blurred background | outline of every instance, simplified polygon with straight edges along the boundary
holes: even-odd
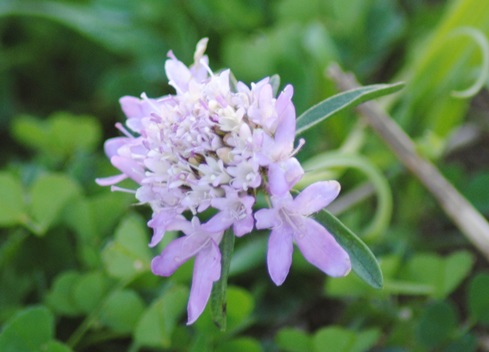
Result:
[[[313,104],[339,92],[324,71],[333,62],[356,75],[362,85],[406,81],[404,90],[378,101],[412,138],[419,153],[434,164],[486,218],[489,213],[489,0],[348,0],[181,0],[34,0],[0,0],[0,327],[0,351],[60,351],[361,351],[489,351],[489,272],[486,258],[473,247],[417,179],[408,172],[389,149],[352,110],[328,120],[304,135],[307,142],[298,157],[312,168],[320,160],[328,167],[309,177],[339,179],[345,196],[334,212],[366,242],[378,258],[384,274],[384,290],[371,289],[354,275],[339,279],[327,278],[296,253],[290,276],[281,288],[274,287],[265,268],[266,235],[257,233],[238,241],[231,270],[227,332],[214,328],[208,311],[194,326],[185,327],[185,310],[193,263],[183,266],[171,279],[152,276],[148,266],[155,253],[146,246],[151,235],[146,226],[151,210],[136,206],[131,194],[113,193],[95,184],[94,178],[116,173],[103,153],[103,140],[119,135],[113,124],[125,120],[117,100],[122,96],[146,94],[152,98],[171,93],[163,68],[168,50],[189,65],[198,39],[209,36],[208,54],[213,71],[230,67],[237,79],[248,84],[278,73],[282,87],[291,82],[298,116]]]

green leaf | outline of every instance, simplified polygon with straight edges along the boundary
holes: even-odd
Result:
[[[400,258],[395,255],[391,255],[387,256],[384,256],[379,259],[379,263],[383,278],[384,281],[383,290],[374,289],[356,275],[350,275],[343,277],[331,279],[325,281],[325,292],[328,296],[340,298],[351,297],[378,297],[390,293],[389,288],[393,281],[392,278],[397,271],[400,265]]]
[[[90,151],[94,149],[99,142],[101,135],[101,128],[99,122],[94,118],[90,116],[77,116],[64,112],[59,112],[52,115],[46,120],[39,120],[29,116],[21,116],[14,120],[12,128],[12,133],[18,141],[38,152],[46,154],[51,158],[65,158],[69,157],[78,151]]]
[[[478,340],[472,333],[466,333],[453,340],[444,348],[444,352],[461,352],[459,351],[468,352],[474,352],[478,351],[478,344],[479,346]]]
[[[116,291],[110,295],[105,303],[100,316],[101,321],[115,332],[124,334],[132,332],[135,328],[139,319],[145,310],[145,305],[143,300],[134,290],[125,289],[124,290]]]
[[[489,326],[489,274],[485,273],[479,273],[472,279],[469,285],[468,292],[468,306],[471,318],[476,320],[485,325],[485,326]]]
[[[148,347],[169,349],[172,345],[171,337],[174,330],[177,326],[177,324],[186,307],[189,290],[183,286],[173,286],[163,293],[163,295],[150,306],[143,314],[137,324],[134,334],[135,341],[138,345]]]
[[[211,308],[213,320],[217,327],[222,331],[226,331],[226,313],[227,309],[226,292],[230,266],[234,244],[235,235],[231,230],[227,230],[224,235],[220,245],[221,255],[221,275],[218,281],[214,282],[211,294]]]
[[[74,180],[63,174],[47,174],[39,177],[32,186],[30,195],[31,199],[30,206],[30,212],[35,223],[30,228],[38,235],[43,235],[57,220],[68,203],[81,194],[80,186]]]
[[[423,253],[414,255],[402,269],[399,275],[399,279],[421,284],[427,285],[433,287],[432,292],[426,292],[435,298],[443,298],[449,295],[462,281],[469,273],[473,264],[473,255],[467,251],[458,251],[445,258],[443,258],[435,254],[429,254]]]
[[[68,316],[76,316],[81,314],[81,310],[75,303],[73,295],[74,288],[81,276],[78,272],[70,271],[66,271],[57,276],[51,289],[46,297],[46,303],[55,313]]]
[[[288,352],[310,352],[312,349],[312,341],[310,336],[305,332],[301,330],[294,328],[282,328],[278,333],[275,338],[277,344],[281,351]]]
[[[263,351],[261,346],[259,342],[255,339],[248,337],[243,337],[237,338],[227,341],[220,343],[215,352],[226,352],[230,351],[237,352],[259,352]]]
[[[88,314],[97,308],[102,301],[108,291],[110,283],[107,277],[100,271],[87,273],[78,278],[77,282],[73,285],[73,298],[76,305],[83,312]]]
[[[473,255],[468,251],[459,251],[449,255],[444,261],[444,266],[441,274],[439,277],[440,282],[439,287],[435,293],[435,297],[443,298],[447,296],[461,284],[461,283],[469,274],[472,268],[474,261]]]
[[[251,236],[245,239],[244,238],[245,243],[241,242],[239,247],[237,247],[233,254],[230,267],[230,277],[238,274],[243,273],[262,265],[262,258],[266,258],[266,250],[267,246],[268,238],[261,236]]]
[[[317,213],[316,218],[335,238],[336,240],[349,255],[352,265],[353,271],[363,280],[371,286],[375,288],[382,288],[383,284],[383,277],[378,262],[373,254],[363,241],[359,238],[338,219],[325,209]]]
[[[245,325],[249,322],[249,318],[254,308],[255,304],[254,300],[252,296],[249,292],[242,288],[230,286],[227,290],[227,327],[231,330],[235,330]]]
[[[297,118],[296,135],[300,134],[317,124],[330,117],[346,109],[360,104],[361,103],[386,95],[390,94],[399,90],[404,86],[404,83],[397,83],[393,84],[379,84],[361,87],[355,89],[340,93],[325,100],[313,106]]]
[[[367,329],[369,330],[362,331],[358,333],[355,333],[355,340],[353,345],[349,351],[354,352],[358,352],[369,351],[378,340],[380,337],[380,331],[377,329]]]
[[[35,352],[42,351],[52,339],[54,334],[54,318],[49,310],[42,306],[27,308],[17,314],[6,323],[3,330],[0,335],[0,351],[5,352],[16,352],[20,351],[27,352]]]
[[[144,272],[149,270],[151,256],[151,252],[148,247],[148,237],[145,224],[141,217],[135,214],[125,218],[118,227],[115,234],[115,239],[106,246],[102,252],[102,256],[105,267],[110,276],[120,279],[130,279]]]
[[[24,210],[24,205],[22,185],[18,179],[6,172],[0,172],[0,226],[12,226],[21,223],[25,217]]]
[[[361,352],[368,351],[376,342],[380,338],[380,333],[377,329],[373,329],[357,332],[352,331],[336,326],[331,326],[319,330],[313,337],[313,341],[314,351],[319,352]]]
[[[43,352],[69,352],[73,350],[68,346],[58,341],[52,340],[53,341],[49,341],[44,347]]]
[[[447,302],[439,301],[432,304],[422,311],[423,312],[419,320],[419,324],[417,328],[417,337],[422,344],[431,349],[436,347],[449,340],[449,339],[457,327],[457,315],[454,306]]]
[[[252,319],[251,314],[254,308],[255,304],[253,297],[249,292],[242,288],[231,286],[227,287],[227,303],[226,307],[227,319],[227,329],[225,333],[231,337],[237,331],[241,331],[252,323]],[[211,307],[207,306],[201,317],[196,322],[194,326],[196,329],[208,336],[212,336],[218,339],[223,336],[223,332],[218,328],[214,322],[214,317],[212,316]]]

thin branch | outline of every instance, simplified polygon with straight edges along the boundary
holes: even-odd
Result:
[[[396,124],[394,120],[383,111],[377,103],[371,101],[363,104],[357,108],[367,123],[384,141],[392,150],[403,164],[414,174],[435,198],[448,216],[475,247],[489,260],[489,223],[454,187],[439,171],[431,162],[423,158],[416,152],[415,145],[406,133]],[[341,90],[350,90],[358,87],[359,85],[354,76],[343,72],[337,65],[329,67],[327,73],[335,82]]]

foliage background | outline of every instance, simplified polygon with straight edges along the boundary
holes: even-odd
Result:
[[[330,165],[320,176],[340,179],[345,194],[368,182],[380,185],[362,201],[335,208],[341,219],[363,237],[378,257],[384,273],[385,287],[381,292],[369,288],[353,275],[343,279],[328,279],[296,255],[289,280],[278,289],[269,280],[264,263],[266,236],[256,233],[239,242],[232,265],[228,301],[228,331],[221,332],[213,326],[207,312],[193,327],[184,326],[191,262],[170,279],[156,278],[149,271],[150,258],[156,253],[147,248],[149,209],[132,206],[133,197],[96,186],[94,178],[114,173],[102,152],[103,139],[118,135],[113,123],[124,120],[117,101],[123,95],[161,96],[172,92],[166,83],[163,68],[166,52],[171,49],[186,63],[190,63],[197,40],[208,35],[211,68],[230,67],[238,79],[249,83],[276,73],[295,88],[294,102],[299,113],[337,91],[323,71],[332,61],[355,73],[363,84],[406,80],[405,90],[381,102],[415,142],[421,154],[435,162],[449,180],[487,217],[489,210],[489,134],[487,62],[477,38],[487,43],[489,32],[489,0],[413,1],[367,0],[251,0],[145,0],[131,1],[101,0],[1,0],[0,5],[0,279],[0,351],[164,351],[454,351],[489,351],[489,273],[486,259],[473,248],[417,180],[409,174],[380,140],[366,129],[354,111],[335,117],[306,134],[307,143],[299,155],[304,160],[320,155],[308,165],[323,162]],[[482,89],[462,99],[451,92],[462,91],[478,80]],[[470,27],[477,35],[460,35],[460,29]],[[327,151],[336,150],[342,158],[339,164]]]

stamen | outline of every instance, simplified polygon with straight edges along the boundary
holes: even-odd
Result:
[[[134,136],[119,122],[118,121],[115,125],[116,128],[120,131],[126,136],[129,138],[134,138]]]

